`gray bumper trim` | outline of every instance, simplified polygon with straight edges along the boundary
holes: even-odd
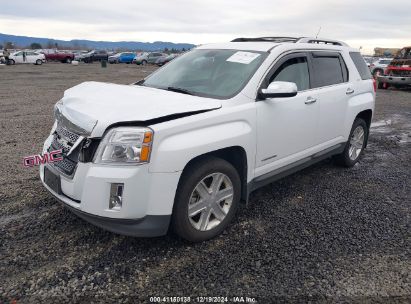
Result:
[[[392,84],[403,85],[411,85],[411,77],[390,76],[379,76],[378,79],[379,82]]]
[[[154,237],[166,235],[167,233],[171,217],[171,215],[148,215],[142,218],[134,219],[120,219],[104,217],[99,216],[87,213],[72,207],[59,200],[65,207],[82,219],[96,226],[114,233],[128,236],[141,237]]]

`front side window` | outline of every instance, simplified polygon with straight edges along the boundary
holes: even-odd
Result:
[[[300,91],[308,90],[310,86],[309,72],[308,65],[306,57],[299,57],[290,59],[281,65],[276,71],[270,79],[269,82],[270,83],[274,81],[281,81],[292,82],[296,84],[299,92]]]
[[[230,50],[200,50],[196,49],[184,54],[169,63],[164,67],[147,77],[141,85],[162,89],[177,88],[185,90],[189,94],[207,97],[212,97],[222,99],[230,98],[237,94],[246,84],[267,56],[265,52]]]

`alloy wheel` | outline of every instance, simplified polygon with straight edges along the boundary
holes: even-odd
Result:
[[[208,231],[219,225],[226,217],[232,205],[234,193],[232,182],[228,176],[222,173],[213,173],[202,179],[195,187],[189,199],[188,212],[189,221],[194,228],[201,231]]]
[[[364,127],[360,125],[356,127],[351,136],[350,142],[350,146],[348,151],[349,157],[352,161],[355,161],[359,156],[363,148],[364,143],[365,139],[365,132]]]

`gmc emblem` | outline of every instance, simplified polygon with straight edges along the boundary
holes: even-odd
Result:
[[[23,162],[24,167],[31,167],[36,166],[42,164],[58,162],[63,160],[62,153],[62,149],[58,149],[60,150],[56,150],[49,152],[45,152],[42,156],[41,154],[24,157]]]

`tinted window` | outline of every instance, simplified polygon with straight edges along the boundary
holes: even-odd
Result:
[[[270,83],[274,81],[281,81],[292,82],[296,84],[299,92],[301,91],[309,89],[309,73],[307,61],[306,57],[300,57],[298,58],[294,58],[287,61],[281,65],[270,79],[269,82]]]
[[[342,68],[339,56],[337,57],[318,56],[313,56],[313,65],[315,76],[315,82],[314,87],[319,87],[333,85],[345,82],[344,81],[343,68]]]
[[[372,78],[370,71],[365,62],[363,58],[359,52],[350,52],[350,56],[354,63],[358,72],[363,80],[370,79]]]

